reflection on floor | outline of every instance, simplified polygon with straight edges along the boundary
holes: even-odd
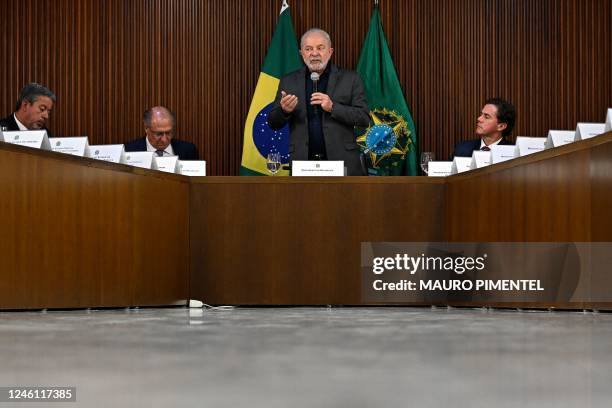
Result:
[[[612,314],[596,313],[494,311],[490,310],[407,308],[269,308],[222,311],[177,308],[86,311],[0,313],[0,386],[77,386],[77,403],[52,404],[56,407],[115,407],[119,406],[154,407],[430,407],[609,407],[612,395]],[[21,407],[43,405],[14,404]]]

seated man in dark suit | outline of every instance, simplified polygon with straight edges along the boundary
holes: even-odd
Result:
[[[125,148],[126,152],[147,151],[154,152],[159,156],[178,156],[180,160],[199,160],[199,155],[196,146],[189,142],[174,139],[174,133],[176,122],[174,114],[168,109],[162,106],[158,106],[151,108],[144,112],[143,118],[146,136],[142,138],[126,143]]]
[[[46,126],[56,100],[56,96],[46,87],[36,83],[28,83],[21,91],[15,107],[15,112],[0,121],[0,127],[8,131],[46,130]]]
[[[500,98],[491,98],[486,101],[479,117],[478,116],[475,132],[480,138],[457,143],[453,156],[464,157],[471,157],[474,150],[483,150],[488,151],[492,145],[507,145],[512,144],[505,138],[510,135],[516,120],[516,108],[509,102]]]

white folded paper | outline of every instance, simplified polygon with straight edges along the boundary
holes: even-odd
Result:
[[[452,171],[453,161],[430,161],[428,164],[428,177],[445,177],[451,175]]]
[[[89,157],[89,146],[88,139],[85,135],[85,137],[71,137],[53,138],[49,138],[51,149],[55,152],[74,155],[82,157]]]
[[[518,157],[518,152],[515,145],[501,145],[497,144],[490,146],[491,159],[491,163],[494,164],[500,163]]]
[[[491,165],[492,160],[492,156],[490,151],[483,151],[477,150],[473,152],[472,158],[471,160],[470,169],[474,169],[484,167]]]
[[[206,176],[206,161],[185,161],[179,160],[178,163],[179,173],[183,175],[190,176]]]
[[[136,167],[150,169],[152,168],[153,158],[154,152],[142,151],[138,152],[125,152],[125,160],[126,164]]]
[[[118,144],[114,145],[91,145],[89,157],[94,159],[116,163],[126,163],[124,145],[122,144]]]
[[[545,150],[547,138],[541,137],[534,137],[518,136],[516,139],[516,144],[518,156],[524,156],[535,153]]]
[[[557,147],[574,142],[576,133],[575,131],[559,130],[550,130],[545,144],[546,149]]]
[[[291,169],[292,176],[297,176],[301,177],[308,176],[344,176],[344,161],[292,161],[292,165]]]
[[[575,141],[584,140],[591,138],[604,133],[605,131],[605,123],[578,123],[576,130]]]
[[[609,132],[612,131],[612,108],[609,108],[607,112],[607,116],[605,126],[605,132]]]
[[[160,171],[172,173],[178,173],[178,156],[161,156],[153,155],[153,164],[152,168]]]
[[[47,134],[46,130],[36,130],[32,131],[7,131],[3,133],[4,142],[28,147],[45,150],[51,150],[51,148]]]
[[[470,157],[454,157],[452,164],[451,174],[456,174],[468,171],[471,169],[470,165],[471,167],[472,158]]]

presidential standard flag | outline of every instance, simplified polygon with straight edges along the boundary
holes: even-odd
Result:
[[[367,33],[357,66],[357,70],[361,76],[363,81],[372,119],[371,125],[360,134],[357,141],[366,158],[369,175],[417,175],[417,141],[415,127],[400,85],[382,26],[378,5],[374,6],[369,29]]]
[[[240,175],[269,175],[266,168],[266,161],[269,153],[280,153],[282,164],[289,163],[288,147],[289,143],[289,129],[288,125],[277,131],[272,130],[267,123],[267,114],[271,109],[281,77],[302,67],[302,61],[287,2],[284,0],[278,21],[262,67],[245,125],[243,150]],[[278,175],[288,175],[288,171],[282,169]]]

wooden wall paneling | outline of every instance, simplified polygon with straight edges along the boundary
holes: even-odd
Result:
[[[244,123],[262,63],[277,19],[281,0],[226,2],[210,0],[137,0],[129,1],[59,0],[52,2],[26,0],[7,3],[4,14],[13,16],[0,27],[6,64],[0,69],[0,113],[5,116],[12,111],[19,89],[28,81],[40,81],[55,91],[59,99],[50,127],[55,135],[88,135],[92,144],[124,142],[143,135],[141,117],[145,107],[163,103],[175,111],[178,117],[177,136],[196,143],[212,175],[236,175],[240,164]],[[612,24],[612,5],[609,0],[438,0],[380,0],[382,20],[401,83],[416,124],[420,150],[434,151],[439,159],[449,157],[456,142],[472,137],[475,119],[485,98],[496,95],[507,97],[518,106],[518,122],[514,135],[544,136],[549,129],[573,129],[579,121],[602,122],[606,108],[612,106]],[[313,25],[329,30],[335,44],[334,61],[343,67],[354,68],[368,27],[372,2],[360,0],[289,0],[297,36]]]

